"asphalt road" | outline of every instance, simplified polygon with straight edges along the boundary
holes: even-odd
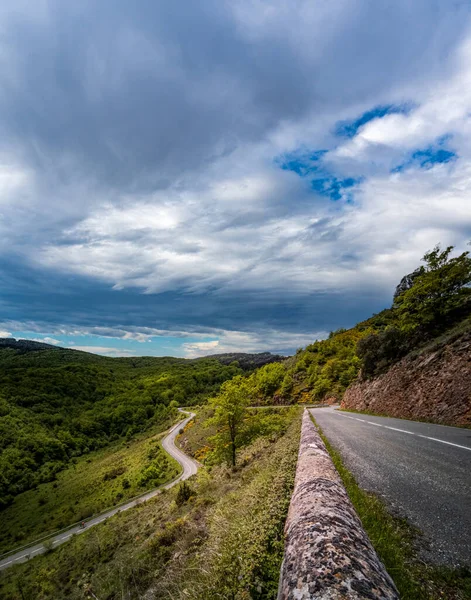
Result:
[[[188,417],[173,426],[162,441],[163,448],[183,467],[183,471],[178,478],[170,482],[144,494],[118,507],[109,510],[87,521],[84,529],[77,525],[72,527],[54,536],[48,538],[48,545],[51,541],[54,548],[70,539],[73,535],[80,534],[94,526],[108,519],[118,513],[129,509],[155,496],[160,493],[162,489],[168,489],[180,482],[187,479],[196,473],[199,466],[197,462],[183,453],[175,444],[175,439],[178,434],[179,429],[183,427],[195,416],[194,413],[186,413],[186,411],[181,411],[189,415]],[[37,555],[45,552],[44,542],[31,545],[13,554],[10,554],[0,560],[0,571],[20,562],[24,562]]]
[[[345,464],[355,476],[360,486],[381,496],[394,514],[403,516],[424,534],[420,538],[421,555],[427,560],[436,564],[459,566],[471,565],[471,430],[398,419],[341,412],[330,407],[310,410],[315,419],[332,445],[340,452]]]

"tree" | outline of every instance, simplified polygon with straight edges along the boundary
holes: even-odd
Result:
[[[379,374],[385,370],[392,364],[404,356],[410,348],[407,336],[403,331],[393,326],[389,326],[384,330],[377,333],[371,333],[358,341],[357,348],[357,355],[362,361],[362,377],[366,379]]]
[[[423,258],[425,265],[404,278],[396,291],[393,307],[397,315],[400,327],[407,332],[413,332],[418,329],[427,332],[439,329],[465,314],[471,308],[471,259],[467,251],[456,257],[449,258],[454,246],[449,246],[443,251],[438,244],[432,251],[426,253]]]
[[[281,385],[286,374],[286,369],[284,365],[280,363],[271,363],[260,368],[252,375],[257,394],[264,399],[271,398]]]
[[[234,468],[236,464],[236,453],[242,442],[246,427],[247,410],[252,398],[251,390],[248,381],[241,376],[237,376],[231,380],[224,382],[221,387],[219,395],[209,400],[209,404],[214,410],[214,416],[208,421],[208,425],[216,425],[218,433],[209,440],[215,445],[216,452],[227,459]]]
[[[407,291],[412,288],[417,277],[421,275],[425,272],[425,267],[421,266],[416,269],[411,273],[404,276],[396,288],[393,299],[394,303],[398,298]]]

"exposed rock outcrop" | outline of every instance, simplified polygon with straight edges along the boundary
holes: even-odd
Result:
[[[342,408],[366,411],[402,418],[416,419],[457,426],[471,426],[471,334],[467,334],[450,343],[416,356],[409,356],[390,368],[388,372],[372,380],[354,383],[345,393],[341,404]]]
[[[349,499],[330,457],[306,409],[304,413],[294,491],[285,528],[285,553],[280,578],[278,600],[339,600],[343,599],[398,600],[399,596],[393,583],[376,554]]]

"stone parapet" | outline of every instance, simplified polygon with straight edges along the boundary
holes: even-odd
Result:
[[[398,600],[399,596],[394,584],[377,555],[351,503],[324,444],[311,419],[309,412],[305,410],[303,418],[301,437],[294,490],[285,527],[285,553],[280,578],[278,600],[339,600],[343,599]]]

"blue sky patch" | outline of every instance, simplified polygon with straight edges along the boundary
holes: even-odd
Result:
[[[377,106],[366,112],[356,119],[340,121],[335,126],[334,132],[336,136],[351,138],[355,136],[360,128],[367,123],[377,118],[382,118],[389,114],[408,114],[413,107],[410,105],[390,105]]]
[[[345,196],[345,190],[361,182],[363,178],[339,178],[324,166],[322,159],[328,150],[318,150],[320,151],[296,153],[296,152],[287,154],[275,161],[282,169],[292,171],[301,177],[309,180],[311,189],[317,193],[327,197],[336,202]],[[351,193],[347,200],[352,200]]]
[[[343,197],[347,196],[347,200],[351,200],[351,194],[345,194],[346,190],[361,182],[362,178],[348,178],[340,179],[334,176],[317,178],[312,180],[311,185],[312,189],[321,194],[329,197],[334,201],[338,201]]]
[[[430,169],[436,164],[447,163],[456,159],[459,156],[453,151],[444,147],[451,138],[451,136],[442,136],[433,144],[423,149],[418,149],[411,153],[404,162],[392,169],[392,172],[400,172],[412,166],[418,166],[424,169]]]
[[[284,170],[292,171],[302,177],[306,176],[312,172],[319,170],[319,163],[323,157],[327,152],[327,150],[319,150],[312,152],[307,151],[305,152],[297,152],[287,153],[281,157],[278,158],[274,161]]]
[[[189,336],[185,337],[181,336],[175,337],[169,336],[153,336],[145,341],[139,341],[135,339],[111,337],[88,334],[47,334],[28,331],[12,331],[12,338],[21,339],[27,339],[46,343],[54,346],[80,350],[103,355],[115,357],[140,356],[171,356],[182,357],[186,355],[185,344],[196,344],[215,341],[215,336]]]

